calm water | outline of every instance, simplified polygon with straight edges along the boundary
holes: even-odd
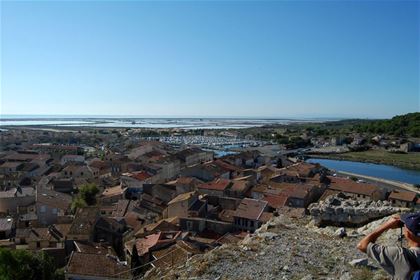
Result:
[[[254,127],[258,127],[266,125],[279,124],[287,124],[295,122],[310,122],[314,120],[307,119],[309,120],[272,119],[246,119],[238,118],[239,119],[230,118],[145,118],[65,118],[0,118],[0,126],[28,126],[32,125],[43,126],[53,126],[74,127],[83,126],[87,127],[130,128],[171,128],[194,129],[227,129],[232,128],[236,129]]]
[[[308,159],[308,162],[315,163],[319,163],[324,166],[330,169],[360,174],[363,175],[377,177],[385,179],[409,183],[414,184],[420,184],[420,171],[405,169],[400,168],[388,165],[376,164],[360,162],[345,161],[325,159],[314,159]]]

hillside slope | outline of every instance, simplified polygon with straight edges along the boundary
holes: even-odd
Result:
[[[310,224],[309,218],[293,219],[280,215],[261,227],[256,233],[248,236],[242,241],[237,244],[224,245],[205,254],[194,256],[183,265],[171,271],[153,270],[146,275],[144,279],[307,279],[356,279],[388,279],[385,273],[369,261],[370,268],[365,267],[354,267],[349,264],[352,260],[367,257],[356,249],[356,245],[361,236],[387,218],[348,232],[349,237],[341,238],[335,235],[336,228],[331,227],[320,229]],[[399,233],[396,229],[386,234],[381,241],[390,244],[395,244]]]

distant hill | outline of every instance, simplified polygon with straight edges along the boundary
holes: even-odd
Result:
[[[396,116],[391,119],[387,120],[374,120],[353,125],[354,130],[361,132],[365,132],[383,134],[389,134],[399,136],[420,137],[420,112],[416,112],[403,115]]]

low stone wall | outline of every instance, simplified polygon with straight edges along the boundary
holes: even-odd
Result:
[[[370,222],[395,213],[401,212],[402,208],[392,207],[389,201],[355,200],[340,193],[329,197],[323,201],[310,205],[308,209],[311,216],[314,222],[317,226],[327,226],[331,225],[334,226],[357,227],[364,225]]]

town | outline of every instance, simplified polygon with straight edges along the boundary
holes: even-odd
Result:
[[[265,153],[256,149],[247,149],[218,156],[210,147],[213,142],[216,146],[235,145],[270,147],[271,143],[253,139],[239,140],[228,135],[196,136],[169,135],[158,138],[144,137],[134,129],[81,129],[72,130],[9,128],[1,131],[0,176],[0,247],[13,250],[20,249],[34,255],[43,253],[50,261],[56,279],[136,279],[147,276],[152,270],[171,271],[196,255],[203,254],[223,245],[236,243],[257,231],[262,225],[280,215],[295,217],[312,216],[319,226],[338,224],[362,224],[390,214],[386,212],[370,217],[339,221],[323,216],[313,206],[340,194],[358,200],[366,199],[386,202],[388,206],[415,209],[420,206],[416,187],[401,188],[382,185],[335,173],[320,165],[303,161],[296,153]]]

